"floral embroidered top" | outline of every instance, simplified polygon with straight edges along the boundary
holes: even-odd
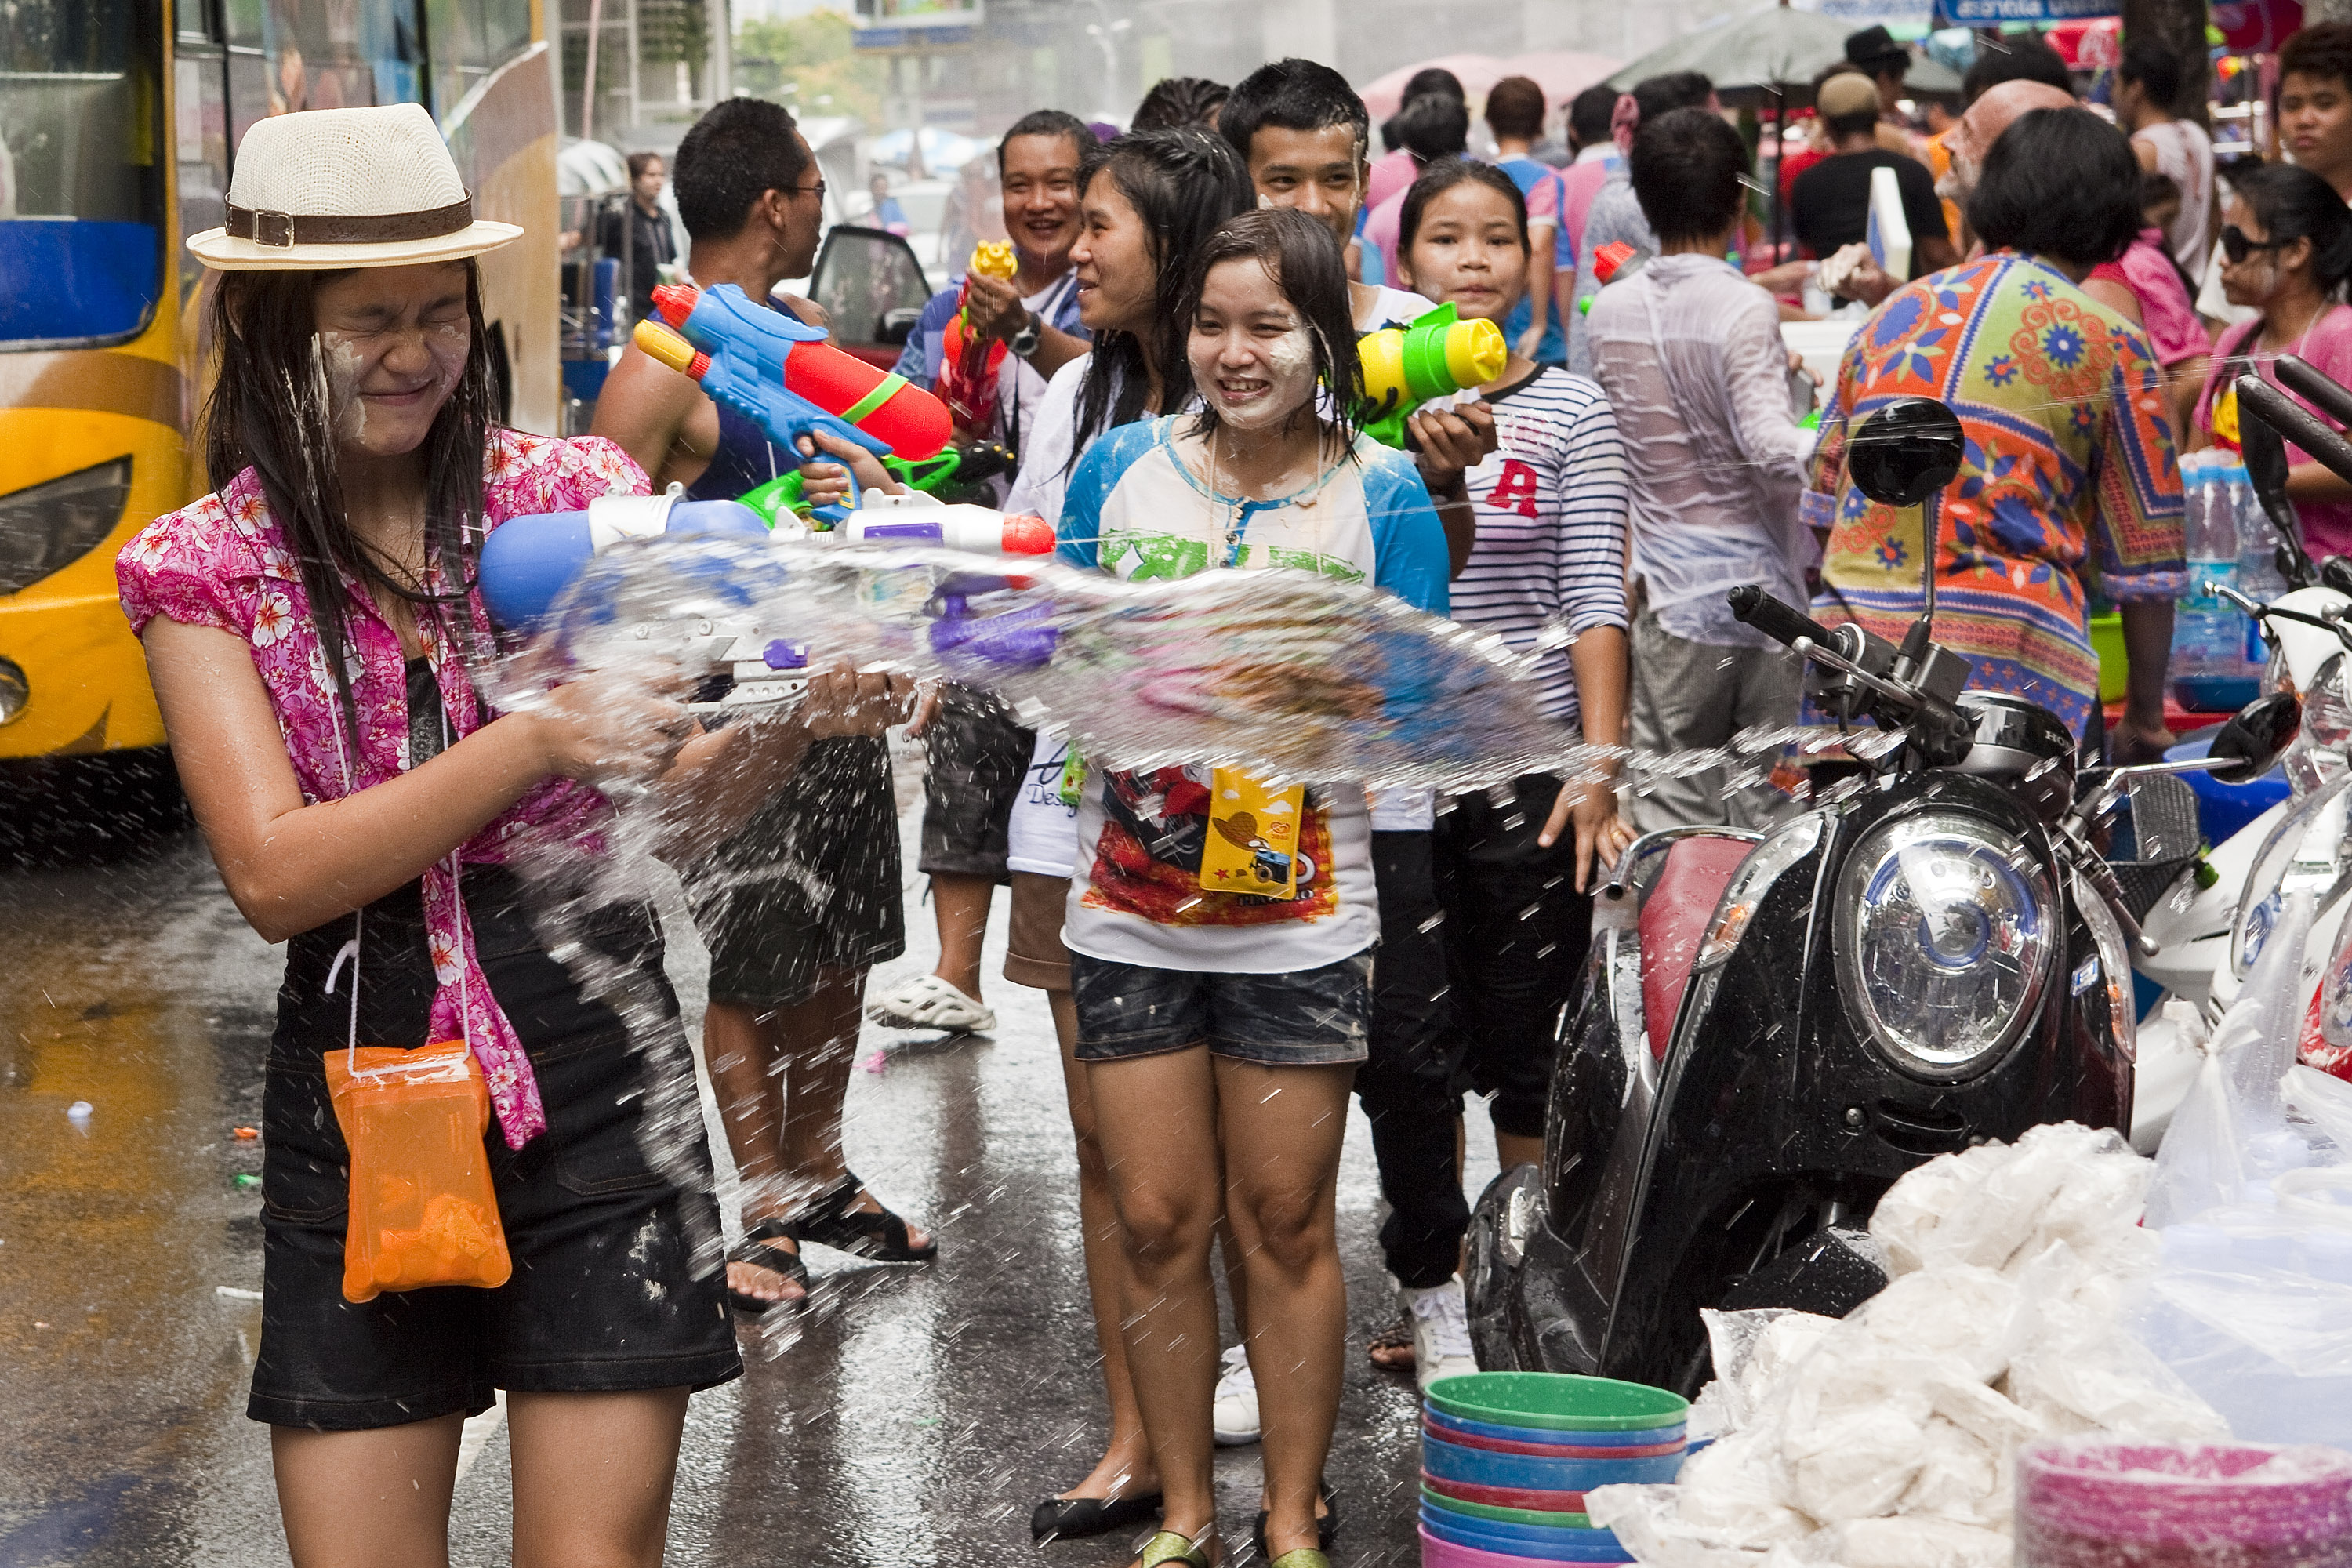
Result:
[[[136,634],[156,616],[232,632],[247,640],[269,697],[306,803],[331,801],[395,777],[410,764],[404,663],[399,637],[363,590],[348,584],[352,691],[360,726],[356,752],[350,750],[323,645],[296,565],[254,470],[247,468],[221,491],[153,521],[125,547],[116,563],[121,601]],[[459,863],[498,864],[519,835],[546,836],[590,845],[609,807],[598,793],[565,779],[545,781],[422,879],[423,903],[437,989],[429,1018],[433,1039],[463,1037],[481,1065],[506,1142],[518,1148],[546,1127],[530,1062],[479,968],[459,894]],[[514,516],[581,510],[601,494],[647,494],[646,475],[617,445],[599,437],[556,440],[499,428],[485,457],[485,525],[491,530]],[[463,660],[428,622],[419,629],[453,734],[462,739],[496,717],[476,691]],[[478,592],[471,603],[477,626],[489,623]]]
[[[1846,463],[1850,427],[1895,398],[1939,398],[1958,414],[1967,440],[1963,462],[1938,505],[1937,639],[1973,660],[1970,687],[2015,694],[2051,710],[2081,735],[2097,689],[2098,666],[2089,641],[2084,566],[2095,563],[2105,596],[2116,601],[2174,598],[2186,587],[2181,484],[2152,348],[2142,331],[2106,311],[2055,269],[2034,258],[2002,250],[1917,280],[1891,295],[1855,336],[1842,363],[1801,507],[1806,522],[1828,534],[1813,615],[1826,626],[1853,621],[1895,643],[1921,607],[1922,510],[1874,503],[1853,486]]]

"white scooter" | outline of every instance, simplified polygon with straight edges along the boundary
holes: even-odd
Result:
[[[2283,761],[2293,793],[2202,858],[2148,911],[2137,968],[2166,992],[2140,1028],[2133,1142],[2152,1154],[2198,1071],[2205,1032],[2236,999],[2282,903],[2282,889],[2308,886],[2321,898],[2303,967],[2305,1011],[2339,943],[2352,874],[2352,843],[2347,837],[2347,755],[2352,755],[2352,559],[2336,558],[2318,570],[2305,551],[2294,510],[2284,492],[2287,469],[2281,429],[2329,467],[2352,468],[2352,445],[2256,377],[2240,381],[2242,444],[2250,483],[2280,539],[2281,568],[2292,589],[2266,606],[2224,588],[2222,595],[2259,621],[2272,653],[2263,689],[2294,691],[2304,701],[2303,731]],[[2352,424],[2352,394],[2289,355],[2276,366],[2282,383]]]

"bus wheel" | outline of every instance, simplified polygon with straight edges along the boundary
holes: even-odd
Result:
[[[168,749],[157,748],[10,760],[0,763],[0,868],[58,868],[113,864],[148,852],[193,824]]]

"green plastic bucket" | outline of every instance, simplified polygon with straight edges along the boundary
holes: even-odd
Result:
[[[1659,1388],[1613,1380],[1558,1373],[1492,1372],[1441,1378],[1431,1384],[1425,1395],[1432,1407],[1462,1419],[1549,1430],[1632,1431],[1677,1426],[1685,1421],[1689,1405],[1682,1396]]]
[[[1423,1485],[1421,1491],[1422,1502],[1444,1510],[1496,1521],[1559,1529],[1592,1529],[1589,1514],[1541,1511],[1482,1504],[1446,1495]]]
[[[2109,611],[2088,618],[2088,628],[2091,646],[2099,664],[2098,698],[2102,705],[2122,700],[2127,693],[2128,660],[2119,611]]]

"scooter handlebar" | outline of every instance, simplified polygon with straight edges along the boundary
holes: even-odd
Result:
[[[1728,590],[1727,598],[1735,617],[1790,647],[1800,639],[1810,639],[1816,647],[1835,647],[1832,633],[1801,611],[1775,598],[1757,584],[1746,584]]]

